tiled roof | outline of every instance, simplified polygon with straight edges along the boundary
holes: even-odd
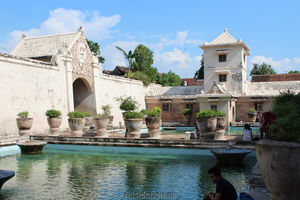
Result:
[[[300,81],[300,73],[295,73],[297,74],[279,74],[269,75],[271,74],[263,75],[253,75],[252,78],[251,82],[266,82],[283,81]]]
[[[246,95],[253,96],[275,96],[280,94],[280,92],[285,92],[289,90],[293,92],[299,93],[300,91],[300,81],[289,81],[291,82],[285,81],[281,81],[283,82],[254,82],[248,83],[246,91]]]
[[[153,88],[148,91],[146,95],[146,97],[159,97],[161,98],[166,97],[171,97],[169,98],[180,97],[184,98],[186,97],[198,95],[202,94],[203,88],[203,86],[175,86],[171,87],[159,87]]]
[[[76,39],[79,32],[73,32],[75,33],[62,34],[45,36],[33,37],[30,38],[24,37],[17,46],[11,53],[11,54],[15,56],[31,58],[38,57],[52,56],[56,54],[59,49],[63,49],[65,46],[70,47],[72,43]]]
[[[225,30],[225,31],[211,42],[207,44],[221,44],[230,43],[234,43],[238,41],[234,38],[234,37],[230,35],[226,29]]]

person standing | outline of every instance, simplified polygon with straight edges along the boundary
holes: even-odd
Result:
[[[211,193],[209,193],[205,194],[205,199],[203,200],[235,200],[237,199],[237,195],[236,191],[234,187],[228,180],[224,179],[221,175],[221,169],[218,167],[216,166],[208,170],[209,176],[211,181],[215,184],[216,184],[216,190],[214,195]]]
[[[245,124],[244,127],[243,132],[244,132],[243,136],[243,140],[246,141],[251,141],[253,139],[252,134],[252,130],[249,124]]]

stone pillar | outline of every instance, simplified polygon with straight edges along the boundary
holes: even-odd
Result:
[[[95,56],[94,58],[94,61],[92,65],[93,69],[93,74],[94,88],[96,109],[96,112],[99,113],[101,112],[100,103],[98,92],[100,88],[98,88],[100,84],[100,79],[102,74],[102,70],[101,66],[98,62],[98,60]]]
[[[66,83],[67,99],[67,108],[68,112],[74,111],[74,103],[73,90],[73,86],[72,69],[72,57],[70,53],[67,49],[63,49],[65,50],[60,50],[60,59],[62,60],[64,69],[65,69],[65,79]]]

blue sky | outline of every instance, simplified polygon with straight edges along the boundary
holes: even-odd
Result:
[[[122,54],[113,46],[117,45],[127,50],[134,50],[138,44],[143,44],[149,47],[154,53],[154,65],[161,72],[173,71],[183,78],[192,77],[197,69],[199,69],[202,50],[198,47],[205,41],[210,42],[227,28],[230,34],[237,39],[241,39],[248,44],[251,50],[248,60],[248,71],[250,71],[254,63],[260,63],[265,62],[272,65],[278,73],[284,73],[290,70],[300,70],[300,11],[300,1],[270,1],[266,0],[238,1],[220,1],[212,0],[208,1],[192,0],[179,1],[173,0],[128,1],[116,0],[102,1],[36,0],[21,0],[17,1],[2,1],[0,9],[1,24],[0,33],[0,52],[9,52],[15,47],[23,33],[29,36],[35,36],[76,31],[82,24],[85,28],[85,36],[89,39],[100,43],[102,53],[106,60],[102,69],[112,69],[117,65],[127,65]]]

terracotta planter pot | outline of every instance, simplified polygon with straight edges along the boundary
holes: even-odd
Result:
[[[267,187],[271,194],[271,199],[276,200],[295,200],[300,199],[300,192],[299,188],[300,184],[300,143],[292,142],[288,142],[269,140],[264,139],[257,142],[255,146],[256,150],[256,154],[260,170],[264,181]]]
[[[216,130],[217,124],[217,118],[215,117],[213,118],[200,118],[196,119],[197,124],[200,134],[201,137],[203,133],[212,132]]]
[[[109,119],[107,118],[95,118],[96,128],[97,128],[97,132],[96,136],[101,137],[108,137],[107,128],[108,123]]]
[[[226,117],[217,117],[217,129],[224,129],[225,130],[227,126],[227,121]]]
[[[161,135],[159,129],[161,125],[161,117],[146,117],[145,119],[146,125],[148,129],[149,137],[149,139],[160,139],[161,137]]]
[[[86,132],[90,130],[90,127],[93,123],[93,118],[91,117],[86,117],[85,120],[86,118],[85,126],[83,130]]]
[[[30,134],[30,130],[32,126],[33,120],[33,118],[17,118],[16,121],[19,131],[19,135],[21,136],[25,135],[29,135]]]
[[[143,122],[143,119],[126,119],[125,122],[126,125],[127,123],[128,133],[128,137],[133,138],[140,138],[141,133],[140,132],[141,127]]]
[[[191,120],[192,114],[186,114],[184,115],[186,124],[190,124],[191,122]]]
[[[249,121],[252,122],[256,122],[256,119],[257,113],[250,113],[249,111],[248,115]]]
[[[71,128],[71,135],[74,136],[81,137],[83,133],[83,127],[84,129],[86,119],[84,118],[76,118],[70,119],[70,118],[68,119],[70,130]]]
[[[62,120],[62,118],[60,117],[55,117],[51,118],[47,118],[48,124],[50,128],[50,134],[53,135],[59,135],[59,128],[61,124]]]

